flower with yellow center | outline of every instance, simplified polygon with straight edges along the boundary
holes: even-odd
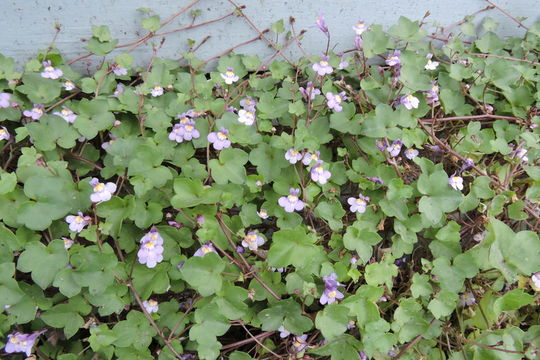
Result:
[[[102,192],[104,190],[105,186],[103,183],[98,183],[94,188],[94,192]]]
[[[187,131],[192,131],[194,128],[194,126],[190,125],[186,125],[185,128]]]
[[[220,131],[218,133],[217,131],[217,136],[220,140],[224,140],[227,139],[227,135]]]
[[[155,247],[155,243],[151,241],[149,242],[144,243],[144,245],[146,248],[151,250],[152,249]]]

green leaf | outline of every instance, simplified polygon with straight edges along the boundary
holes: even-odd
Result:
[[[358,353],[361,348],[362,343],[353,336],[346,334],[344,334],[334,338],[327,343],[323,346],[315,349],[310,352],[318,355],[322,355],[331,356],[331,360],[345,360],[354,359],[358,357]]]
[[[279,268],[293,265],[298,268],[310,266],[315,267],[320,264],[325,257],[322,249],[314,244],[316,237],[312,234],[306,234],[303,227],[295,227],[297,228],[280,230],[273,234],[272,241],[268,255],[268,264],[273,267]]]
[[[220,190],[209,188],[211,189],[205,188],[200,180],[193,180],[185,178],[175,178],[174,185],[175,194],[171,200],[171,203],[174,207],[179,208],[192,207],[201,204],[209,204],[218,202],[221,194]]]
[[[258,319],[262,325],[262,330],[269,331],[278,330],[280,326],[284,326],[286,330],[296,335],[300,335],[308,331],[312,328],[313,324],[310,318],[302,315],[302,311],[300,305],[291,298],[289,298],[278,302],[261,311],[258,315]]]
[[[529,294],[525,293],[523,289],[514,289],[504,294],[503,296],[496,299],[494,305],[494,310],[497,315],[500,315],[502,312],[507,311],[517,310],[524,306],[529,305],[533,302],[533,296]]]
[[[363,47],[364,53],[367,58],[370,58],[376,55],[381,54],[387,51],[392,45],[391,41],[387,34],[383,30],[381,25],[376,24],[369,27],[370,28],[362,34],[363,43]]]
[[[65,336],[69,339],[83,326],[85,322],[81,315],[87,315],[92,309],[81,296],[71,298],[67,304],[60,304],[41,314],[41,319],[48,325],[59,328],[63,328]]]
[[[27,125],[28,132],[34,141],[35,147],[40,150],[45,151],[55,150],[57,145],[63,148],[68,149],[74,147],[78,138],[80,137],[79,133],[62,118],[54,115],[55,116],[43,116],[39,122],[33,122]]]
[[[181,270],[182,275],[185,281],[203,296],[208,296],[217,292],[221,289],[223,280],[221,274],[221,273],[225,268],[225,264],[217,254],[213,253],[209,253],[202,257],[193,257],[187,260]]]
[[[318,312],[315,322],[316,327],[320,330],[322,334],[326,339],[331,340],[337,336],[343,334],[347,330],[348,318],[349,309],[346,306],[338,304],[332,304],[325,307],[323,311]]]
[[[290,164],[284,159],[284,151],[273,147],[263,142],[255,149],[250,152],[249,157],[249,161],[256,166],[259,174],[263,175],[266,181],[271,181],[280,177],[281,169],[288,167]]]
[[[435,317],[435,318],[439,319],[442,317],[449,316],[453,312],[457,305],[459,297],[456,293],[444,290],[439,292],[435,298],[428,303],[428,308]]]
[[[452,189],[448,184],[448,177],[444,170],[437,170],[429,175],[423,173],[420,177],[417,184],[418,189],[424,196],[420,200],[419,207],[420,212],[429,220],[433,223],[439,222],[445,212],[449,212],[457,209],[463,197],[462,193]]]
[[[371,258],[373,254],[373,246],[379,243],[382,239],[377,233],[359,229],[351,226],[347,228],[345,235],[343,237],[343,241],[345,248],[356,251],[359,257],[363,264],[366,264]]]
[[[59,240],[53,240],[48,246],[36,241],[31,242],[26,245],[24,251],[19,257],[17,265],[17,269],[23,272],[30,272],[33,281],[39,285],[42,289],[46,289],[52,282],[57,273],[68,264],[68,255],[64,247],[63,241]]]
[[[41,77],[39,73],[28,73],[23,76],[21,80],[23,85],[18,86],[17,90],[26,95],[27,95],[30,101],[35,104],[45,104],[50,103],[59,97],[62,88],[60,83],[55,81]]]
[[[117,338],[114,344],[117,347],[133,347],[136,349],[144,349],[148,347],[152,341],[152,337],[156,335],[156,331],[150,324],[148,320],[142,312],[131,310],[127,315],[126,320],[120,321],[116,323],[112,330]]]
[[[92,28],[92,35],[96,38],[101,42],[106,42],[111,40],[111,36],[109,28],[105,25],[101,25],[99,26],[93,25]]]
[[[150,32],[154,32],[158,30],[161,27],[159,15],[155,15],[142,19],[142,27]]]
[[[248,154],[243,151],[244,150],[229,148],[221,151],[219,155],[219,161],[215,159],[211,159],[208,164],[212,172],[213,179],[219,184],[225,184],[229,182],[236,184],[243,184],[246,180],[246,171],[244,167],[248,160]]]

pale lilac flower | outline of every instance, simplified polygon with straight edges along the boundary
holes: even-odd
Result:
[[[358,198],[350,197],[348,199],[348,203],[350,206],[350,210],[351,212],[364,213],[366,210],[368,200],[369,202],[369,197],[366,197],[361,194],[360,193]]]
[[[192,139],[196,139],[200,137],[200,133],[195,127],[195,121],[190,119],[187,123],[174,124],[173,128],[168,137],[169,139],[180,143],[184,141],[191,141]]]
[[[375,142],[375,147],[380,151],[385,151],[388,146],[388,142],[385,140],[387,139],[376,139]]]
[[[432,86],[430,90],[426,92],[426,100],[427,104],[431,104],[437,102],[439,99],[438,93],[439,91],[439,86],[434,82],[432,82]]]
[[[140,240],[141,246],[137,254],[139,262],[142,264],[146,264],[147,268],[154,268],[157,264],[163,260],[162,254],[164,250],[163,245],[163,240],[162,238],[155,228],[152,228],[149,233],[145,234]]]
[[[529,160],[527,154],[528,152],[529,151],[524,148],[520,148],[512,153],[512,157],[520,159],[522,162],[527,163],[528,163]]]
[[[278,329],[278,330],[280,333],[280,338],[287,338],[291,333],[285,329],[284,325],[281,325]]]
[[[363,47],[363,40],[361,36],[356,36],[354,40],[354,44],[357,50],[361,50]]]
[[[409,110],[418,108],[419,104],[419,99],[415,97],[411,94],[409,94],[402,96],[400,99],[400,104],[402,104]]]
[[[118,97],[118,95],[123,94],[124,90],[124,86],[121,84],[117,84],[117,86],[115,90],[111,96],[112,97]]]
[[[43,116],[44,112],[44,105],[42,104],[34,104],[34,107],[30,110],[25,110],[23,113],[24,116],[31,118],[34,120],[38,120],[39,118]]]
[[[477,233],[473,236],[473,240],[477,242],[478,242],[478,243],[483,241],[485,237],[485,233],[484,231],[482,232]]]
[[[473,166],[474,165],[474,161],[470,158],[466,158],[460,170],[460,173],[469,168]]]
[[[66,91],[70,91],[76,88],[75,84],[72,81],[68,80],[66,80],[62,85]]]
[[[242,246],[238,245],[235,250],[236,250],[236,252],[240,254],[245,252],[244,248]]]
[[[334,95],[334,94],[330,92],[326,93],[327,104],[328,108],[329,108],[337,112],[338,112],[342,111],[342,107],[340,104],[343,100],[347,100],[346,94],[344,91]]]
[[[320,153],[321,152],[317,151],[313,153],[306,152],[303,157],[302,161],[305,166],[309,165],[312,161],[317,162],[320,160]]]
[[[402,145],[402,141],[399,139],[395,140],[394,140],[390,146],[386,149],[390,154],[393,158],[394,157],[398,156],[401,150]]]
[[[540,272],[537,272],[531,276],[531,280],[536,287],[536,288],[540,289]]]
[[[358,355],[359,355],[359,360],[366,360],[368,359],[366,353],[364,351],[360,351]]]
[[[285,267],[279,268],[271,267],[270,269],[275,272],[283,273],[284,272],[286,268]]]
[[[322,305],[335,303],[336,299],[341,299],[345,296],[336,288],[339,286],[343,286],[343,284],[337,282],[337,275],[334,273],[323,277],[324,285],[325,285],[325,289],[320,299],[320,302]]]
[[[243,110],[239,110],[238,114],[239,116],[238,120],[239,122],[249,126],[253,125],[255,121],[255,113],[254,111],[242,109]]]
[[[410,160],[412,160],[419,155],[419,151],[413,148],[409,148],[404,151],[405,156]]]
[[[315,20],[316,21],[316,25],[327,37],[328,35],[328,28],[325,22],[325,19],[324,14],[320,13],[319,16],[317,16]]]
[[[10,100],[11,98],[11,94],[7,93],[0,93],[0,108],[7,108],[11,106]]]
[[[222,127],[218,132],[212,132],[207,135],[207,140],[211,143],[212,143],[214,149],[216,150],[220,150],[225,148],[229,148],[231,146],[231,142],[229,141],[227,137],[229,133],[229,130]]]
[[[288,196],[284,196],[279,198],[278,202],[280,206],[284,208],[285,211],[290,213],[295,211],[299,211],[303,209],[305,205],[303,201],[299,199],[298,194],[299,196],[300,190],[301,189],[298,189],[290,188],[290,192]]]
[[[307,347],[308,345],[306,341],[308,336],[309,335],[305,334],[300,336],[295,336],[294,340],[292,344],[293,347],[295,352],[300,352],[304,351]]]
[[[115,183],[109,182],[105,184],[100,182],[97,178],[92,178],[89,183],[93,188],[93,192],[90,196],[91,202],[98,203],[110,200],[112,196],[112,194],[116,191],[117,187]]]
[[[64,243],[64,247],[67,251],[74,243],[75,242],[71,239],[66,237],[62,237],[62,239]]]
[[[463,182],[463,178],[454,174],[449,178],[448,183],[454,190],[463,190],[464,187]]]
[[[183,224],[181,223],[179,223],[175,221],[168,221],[168,225],[172,226],[178,229],[182,228],[183,226]]]
[[[462,307],[469,306],[476,304],[476,300],[473,293],[471,292],[465,292],[460,295],[460,299],[461,305]]]
[[[364,21],[358,21],[352,28],[355,32],[357,36],[359,36],[363,34],[367,29],[367,26],[366,26]]]
[[[106,150],[106,149],[110,147],[110,145],[114,143],[116,140],[118,138],[111,134],[109,134],[109,138],[110,140],[101,144],[102,149]]]
[[[356,324],[354,320],[349,320],[347,324],[347,329],[352,329],[356,328]]]
[[[226,72],[220,74],[226,84],[230,85],[233,83],[238,81],[239,79],[239,77],[234,73],[233,68],[229,67],[230,68],[227,68]]]
[[[147,313],[149,313],[149,314],[158,312],[159,308],[159,306],[158,302],[152,299],[150,299],[142,302],[142,304]]]
[[[85,217],[82,213],[83,212],[78,212],[78,215],[68,215],[65,219],[65,220],[69,225],[69,229],[74,232],[80,233],[84,228],[86,226],[90,223],[91,218],[88,216]]]
[[[254,231],[251,231],[247,233],[247,234],[244,238],[241,244],[244,248],[248,248],[253,251],[257,250],[259,246],[263,245],[265,241],[264,240],[258,233]]]
[[[255,111],[255,107],[257,103],[257,100],[253,99],[251,96],[247,96],[247,97],[241,100],[240,103],[243,109],[252,111],[253,112]]]
[[[119,76],[123,76],[128,74],[128,72],[126,68],[122,67],[121,66],[117,64],[113,64],[111,68],[111,69],[115,75]]]
[[[204,215],[200,214],[198,216],[197,214],[196,220],[197,224],[201,225],[205,223],[205,219]]]
[[[164,91],[163,87],[159,85],[156,85],[152,87],[150,91],[152,96],[154,97],[158,97],[162,95],[163,95]]]
[[[317,88],[314,87],[312,82],[310,81],[306,84],[306,88],[305,89],[302,87],[299,88],[300,91],[306,99],[314,100],[316,96],[317,95],[321,94],[321,91]]]
[[[424,70],[434,70],[439,66],[439,62],[431,60],[433,55],[434,54],[428,53],[426,57],[428,59],[427,63],[424,68],[426,69]]]
[[[370,180],[372,182],[379,184],[384,184],[384,183],[382,179],[383,178],[377,177],[366,177],[366,179]]]
[[[290,148],[285,154],[285,159],[291,163],[292,164],[294,164],[301,160],[302,160],[303,156],[302,153],[298,152],[296,149],[292,148]]]
[[[325,184],[331,176],[331,175],[330,171],[324,169],[323,167],[323,163],[319,160],[312,168],[310,172],[310,175],[312,180],[321,184]]]
[[[355,265],[358,261],[360,259],[356,256],[352,256],[349,262],[350,262],[351,265]]]
[[[392,54],[388,55],[385,61],[385,63],[389,66],[400,66],[400,50],[395,50]]]
[[[64,106],[62,106],[62,110],[59,112],[54,112],[53,114],[61,117],[67,122],[71,124],[73,123],[78,116],[77,114],[76,114],[70,109]]]
[[[200,257],[202,257],[208,253],[212,252],[217,253],[211,242],[207,242],[201,246],[194,254],[193,256]]]
[[[44,68],[43,72],[41,72],[41,76],[44,78],[55,79],[57,79],[63,75],[63,74],[62,70],[54,68],[51,64],[51,60],[46,60],[48,61],[43,61],[42,64]]]
[[[341,70],[347,68],[349,65],[349,63],[347,59],[342,59],[339,64],[337,68],[337,69]]]
[[[320,76],[325,76],[323,75],[329,74],[333,72],[333,68],[330,66],[329,61],[329,57],[327,56],[322,56],[320,61],[312,65],[312,69]]]
[[[266,209],[262,209],[259,211],[257,211],[257,215],[261,218],[263,219],[267,219],[269,217],[268,213]]]
[[[38,331],[31,334],[26,334],[18,332],[13,333],[8,335],[8,339],[4,349],[6,353],[10,353],[23,352],[29,357],[32,353],[32,349],[37,338],[47,330]]]
[[[0,141],[5,140],[9,140],[11,136],[6,128],[2,126],[1,128],[0,126]]]

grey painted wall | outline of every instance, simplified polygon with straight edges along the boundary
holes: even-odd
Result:
[[[145,30],[140,26],[140,20],[144,15],[135,9],[142,7],[151,8],[164,19],[186,5],[189,0],[0,0],[0,21],[2,32],[0,39],[0,53],[15,58],[20,65],[33,56],[37,49],[46,48],[54,37],[54,23],[61,23],[62,29],[56,41],[57,46],[68,60],[87,52],[83,48],[85,44],[80,39],[91,37],[91,25],[109,25],[114,36],[122,43],[134,40],[145,34]],[[406,0],[383,1],[379,0],[236,0],[240,4],[247,5],[245,12],[262,30],[283,17],[286,21],[290,15],[296,18],[296,30],[308,29],[303,45],[310,54],[317,54],[324,50],[324,40],[318,29],[312,27],[315,18],[320,11],[326,15],[327,23],[331,31],[333,44],[337,43],[336,50],[351,48],[354,35],[351,26],[361,18],[368,23],[378,23],[389,26],[395,23],[399,16],[404,15],[414,20],[421,19],[428,9],[431,13],[428,22],[449,25],[461,20],[465,16],[487,6],[484,0],[434,0],[430,1]],[[184,32],[169,35],[158,55],[167,58],[178,58],[180,52],[187,49],[186,39],[202,40],[208,34],[212,38],[197,51],[199,57],[205,59],[256,35],[242,18],[230,17],[223,21]],[[528,17],[524,24],[529,24],[540,18],[540,0],[493,0],[516,17]],[[197,21],[206,21],[228,13],[234,8],[227,0],[202,0],[192,8],[203,12]],[[487,14],[502,24],[497,31],[504,36],[520,34],[523,30],[518,28],[516,23],[495,9],[477,16],[478,21]],[[241,48],[236,52],[258,54],[263,58],[273,53],[260,41]],[[140,65],[146,63],[151,53],[150,46],[142,46],[133,53]],[[167,29],[185,26],[191,22],[187,12],[168,25]]]

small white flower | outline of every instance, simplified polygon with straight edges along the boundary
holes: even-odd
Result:
[[[3,140],[8,140],[10,139],[10,135],[6,128],[2,126],[1,128],[0,126],[0,141]]]
[[[253,111],[247,110],[241,109],[243,110],[239,110],[238,114],[239,116],[238,120],[239,122],[249,126],[253,125],[253,124],[255,121],[255,114]]]
[[[424,70],[434,70],[439,66],[439,62],[430,60],[428,60],[427,63],[424,68],[426,69]]]
[[[410,160],[412,160],[419,155],[419,151],[413,148],[409,148],[404,152],[406,157]]]
[[[527,163],[528,163],[529,160],[527,154],[528,151],[526,149],[522,148],[515,153],[515,157],[519,159],[521,159],[522,162]]]
[[[261,209],[261,210],[257,212],[258,216],[263,219],[267,219],[269,216],[266,209]]]
[[[453,175],[449,178],[448,183],[454,190],[463,190],[464,186],[463,185],[463,179],[462,177]]]
[[[66,250],[70,248],[74,243],[74,241],[73,240],[69,238],[63,237],[62,239],[64,243],[64,247]]]
[[[302,160],[303,156],[302,153],[298,152],[296,149],[292,148],[290,148],[285,154],[285,159],[291,163],[292,164],[294,164],[301,160]]]
[[[537,289],[540,289],[540,272],[537,272],[531,276],[531,280]]]
[[[153,87],[152,87],[151,91],[150,89],[151,94],[153,97],[157,97],[163,95],[164,91],[163,87],[157,85]]]
[[[68,80],[67,80],[63,83],[62,87],[63,86],[65,90],[70,91],[74,89],[75,89],[75,85],[72,81]]]
[[[225,73],[220,74],[226,84],[230,85],[235,82],[239,80],[239,77],[234,73],[233,68],[231,68],[229,67]]]
[[[159,310],[159,306],[158,302],[152,299],[150,299],[146,301],[146,300],[142,303],[146,311],[151,314],[156,312]]]

